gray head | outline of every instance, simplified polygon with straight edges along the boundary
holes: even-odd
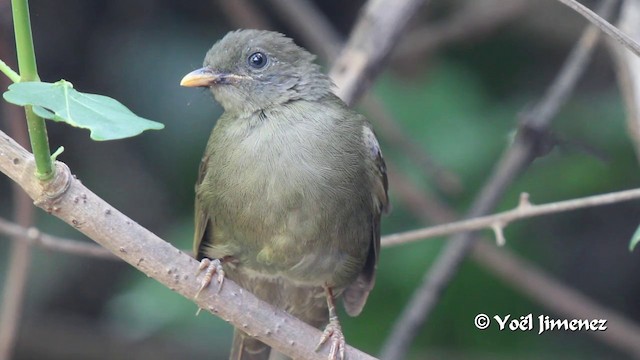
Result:
[[[295,44],[292,40],[277,32],[254,30],[238,30],[229,33],[215,44],[206,54],[203,67],[188,74],[181,80],[181,85],[188,86],[209,87],[216,99],[227,111],[251,113],[294,100],[316,100],[331,92],[331,82],[328,77],[320,71],[320,67],[314,63],[315,56]]]

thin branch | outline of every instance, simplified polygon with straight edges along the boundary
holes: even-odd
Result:
[[[330,75],[337,87],[336,94],[348,104],[353,104],[370,85],[372,80],[380,69],[382,62],[386,59],[399,38],[408,21],[425,0],[369,0],[363,9],[357,23],[351,33],[350,37],[331,70]]]
[[[394,53],[394,59],[400,59],[406,57],[412,57],[431,52],[444,45],[456,42],[474,39],[500,28],[501,26],[523,14],[532,3],[527,0],[513,0],[507,1],[501,0],[479,1],[468,1],[463,8],[450,18],[438,24],[429,24],[412,31],[406,35]]]
[[[556,313],[569,319],[607,319],[606,331],[589,332],[596,338],[613,347],[627,352],[635,358],[640,358],[640,327],[614,310],[596,303],[584,295],[555,280],[551,276],[527,261],[504,249],[495,247],[485,241],[477,241],[474,246],[472,256],[476,261],[480,262],[497,277],[507,282],[515,289],[523,293],[528,297]]]
[[[621,91],[625,103],[626,111],[627,125],[630,137],[633,141],[637,159],[640,160],[640,58],[635,55],[623,47],[610,40],[609,45],[615,61],[615,68],[619,87]],[[620,18],[618,24],[619,28],[627,33],[636,40],[640,42],[640,2],[635,0],[625,0],[620,11]]]
[[[517,207],[511,210],[488,216],[484,216],[456,222],[384,236],[382,239],[382,246],[393,246],[413,242],[420,240],[458,233],[474,231],[493,228],[497,223],[500,228],[506,227],[510,223],[517,220],[585,208],[600,206],[627,201],[638,199],[640,198],[640,189],[628,190],[551,203],[540,205],[535,205],[521,202]]]
[[[395,323],[391,334],[383,348],[381,358],[390,360],[404,358],[412,341],[437,303],[442,293],[450,282],[473,244],[474,238],[471,233],[462,233],[455,236],[447,245],[425,276],[421,285],[415,292],[409,303]],[[538,144],[536,140],[521,134],[504,154],[493,173],[471,207],[466,217],[470,218],[484,215],[492,210],[512,182],[526,167],[536,155]],[[596,43],[595,39],[590,42],[583,39],[593,37],[589,26],[561,69],[560,74],[554,81],[551,89],[562,89],[564,93],[555,94],[564,100],[572,90],[579,76],[583,73],[585,66]],[[534,110],[533,115],[524,118],[524,125],[543,132],[551,120],[553,113],[547,109],[554,109],[543,100]],[[615,0],[604,0],[600,13],[610,12]],[[567,72],[573,73],[573,79],[563,74]],[[554,108],[560,107],[557,102]]]
[[[10,236],[19,241],[25,242],[31,245],[35,245],[49,250],[82,256],[113,260],[118,260],[120,259],[104,248],[93,243],[89,243],[76,240],[68,239],[44,233],[34,227],[28,228],[24,227],[1,218],[0,219],[0,232]]]
[[[299,0],[295,1],[285,0],[268,0],[272,7],[276,9],[282,20],[284,21],[303,37],[308,46],[317,54],[325,59],[333,59],[339,53],[343,40],[341,36],[333,27],[326,17],[322,15],[313,2],[309,0]]]
[[[66,222],[125,261],[170,289],[193,301],[200,307],[218,316],[283,353],[295,358],[326,360],[328,349],[322,349],[319,353],[313,350],[321,335],[320,331],[286,313],[263,302],[228,279],[220,291],[213,286],[205,290],[198,299],[194,299],[202,279],[202,275],[195,276],[199,263],[192,257],[159,238],[124,215],[93,193],[72,176],[67,166],[60,162],[56,162],[57,169],[54,178],[48,182],[40,182],[33,176],[34,160],[32,155],[0,131],[0,170],[21,186],[39,207]],[[352,347],[347,347],[348,359],[374,359]]]
[[[20,323],[27,285],[31,267],[32,249],[31,244],[15,241],[11,245],[11,250],[9,254],[9,260],[6,272],[6,281],[3,288],[2,297],[2,305],[0,309],[0,359],[7,359],[11,358],[20,327]],[[33,207],[29,199],[19,188],[16,184],[12,184],[14,196],[15,216],[18,222],[27,226],[33,221]]]
[[[382,236],[381,243],[383,247],[390,247],[442,236],[485,229],[491,229],[497,226],[502,229],[515,221],[523,219],[586,208],[601,206],[638,199],[640,198],[640,189],[628,190],[593,196],[538,205],[522,202],[514,209],[496,214],[419,229]],[[46,249],[82,256],[94,257],[114,260],[118,259],[112,253],[100,246],[93,244],[59,237],[43,233],[35,228],[26,228],[0,218],[0,232],[18,239],[27,241],[31,244],[40,246]]]
[[[8,265],[5,273],[6,279],[2,293],[2,305],[0,309],[0,359],[9,359],[13,353],[21,322],[22,311],[31,265],[32,250],[30,244],[13,241],[11,245]],[[23,144],[29,144],[26,124],[20,108],[12,106],[5,102],[1,106],[7,128],[14,138]],[[13,204],[14,219],[21,225],[28,226],[33,222],[34,209],[29,198],[21,190],[17,184],[12,184]],[[12,49],[4,40],[0,38],[0,55],[4,57],[9,54],[14,55]],[[0,80],[0,86],[4,88],[7,82],[4,78]],[[14,56],[6,56],[11,59]]]
[[[640,56],[640,45],[634,40],[611,24],[602,17],[600,16],[575,0],[557,0],[572,9],[584,17],[593,24],[614,40],[633,52],[636,56]]]
[[[11,82],[15,83],[20,81],[20,75],[8,66],[4,61],[0,60],[0,72],[1,72],[7,76]]]
[[[596,27],[593,25],[586,27],[578,41],[565,61],[557,77],[546,91],[544,95],[537,106],[523,116],[525,124],[529,127],[538,130],[547,126],[563,104],[567,101],[573,90],[578,80],[584,72],[591,58],[592,53],[600,38],[600,33]],[[607,17],[612,13],[616,0],[604,0],[598,12]]]
[[[45,233],[34,227],[24,227],[0,217],[0,234],[11,236],[14,240],[26,242],[32,245],[38,246],[44,249],[73,255],[89,257],[108,260],[121,260],[119,258],[103,247],[96,244],[72,239],[65,238]],[[191,250],[182,250],[187,253]]]
[[[546,273],[531,263],[521,258],[515,253],[492,246],[486,241],[479,241],[474,244],[472,258],[514,289],[553,312],[562,315],[567,318],[610,319],[608,324],[613,327],[604,332],[589,332],[597,340],[640,357],[638,350],[640,334],[638,325],[628,320],[624,316],[593,301],[564,284],[554,279],[552,275]],[[417,214],[425,221],[434,221],[430,214],[426,214],[422,209],[421,203],[425,198],[416,191],[405,193],[396,191],[396,196],[404,203],[408,204],[411,211]],[[448,213],[444,219],[440,216],[436,219],[441,222],[449,221],[454,217],[454,213]]]

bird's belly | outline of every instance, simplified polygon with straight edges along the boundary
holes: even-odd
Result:
[[[258,209],[252,204],[216,218],[215,239],[214,243],[226,247],[225,244],[232,244],[233,250],[231,256],[237,260],[238,270],[253,278],[263,278],[270,281],[284,276],[294,282],[299,282],[303,285],[321,285],[327,282],[333,282],[334,272],[341,264],[345,256],[337,243],[337,235],[323,230],[327,215],[322,213],[322,209],[306,204],[301,204],[296,207],[290,201],[279,201],[266,195]],[[238,222],[238,218],[244,221]]]
[[[350,228],[358,214],[346,214],[327,210],[327,202],[340,201],[339,196],[316,186],[305,187],[299,184],[314,184],[308,181],[296,182],[284,177],[264,178],[260,181],[244,182],[236,189],[231,188],[215,201],[213,249],[218,248],[222,252],[216,257],[231,256],[237,260],[238,271],[252,277],[259,277],[271,280],[283,277],[302,285],[321,286],[326,283],[335,285],[350,282],[357,276],[363,264],[368,243],[356,244],[361,239],[366,239],[363,235],[351,240]],[[275,181],[281,182],[276,186]]]

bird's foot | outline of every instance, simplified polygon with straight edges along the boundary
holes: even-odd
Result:
[[[212,281],[215,274],[217,274],[218,292],[221,290],[224,281],[225,273],[220,259],[212,259],[205,258],[201,260],[197,273],[198,274],[204,270],[205,272],[204,276],[202,280],[201,285],[199,289],[194,298],[197,298],[204,289],[209,286]]]
[[[324,344],[330,339],[331,345],[328,360],[345,360],[345,349],[346,345],[345,338],[342,331],[341,326],[339,322],[337,317],[332,317],[328,325],[326,326],[322,336],[319,343],[316,348],[316,352]]]

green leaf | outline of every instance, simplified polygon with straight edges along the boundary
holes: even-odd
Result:
[[[636,246],[640,243],[640,226],[639,226],[633,235],[629,245],[629,250],[632,251],[633,251]]]
[[[99,141],[120,139],[135,136],[146,130],[158,130],[164,128],[163,124],[139,117],[132,112],[118,101],[105,96],[78,92],[74,90],[72,84],[63,79],[55,83],[35,82],[16,83],[9,86],[9,90],[3,94],[4,99],[9,102],[21,106],[32,105],[35,113],[41,117],[69,124],[76,127],[90,129],[92,139]]]

